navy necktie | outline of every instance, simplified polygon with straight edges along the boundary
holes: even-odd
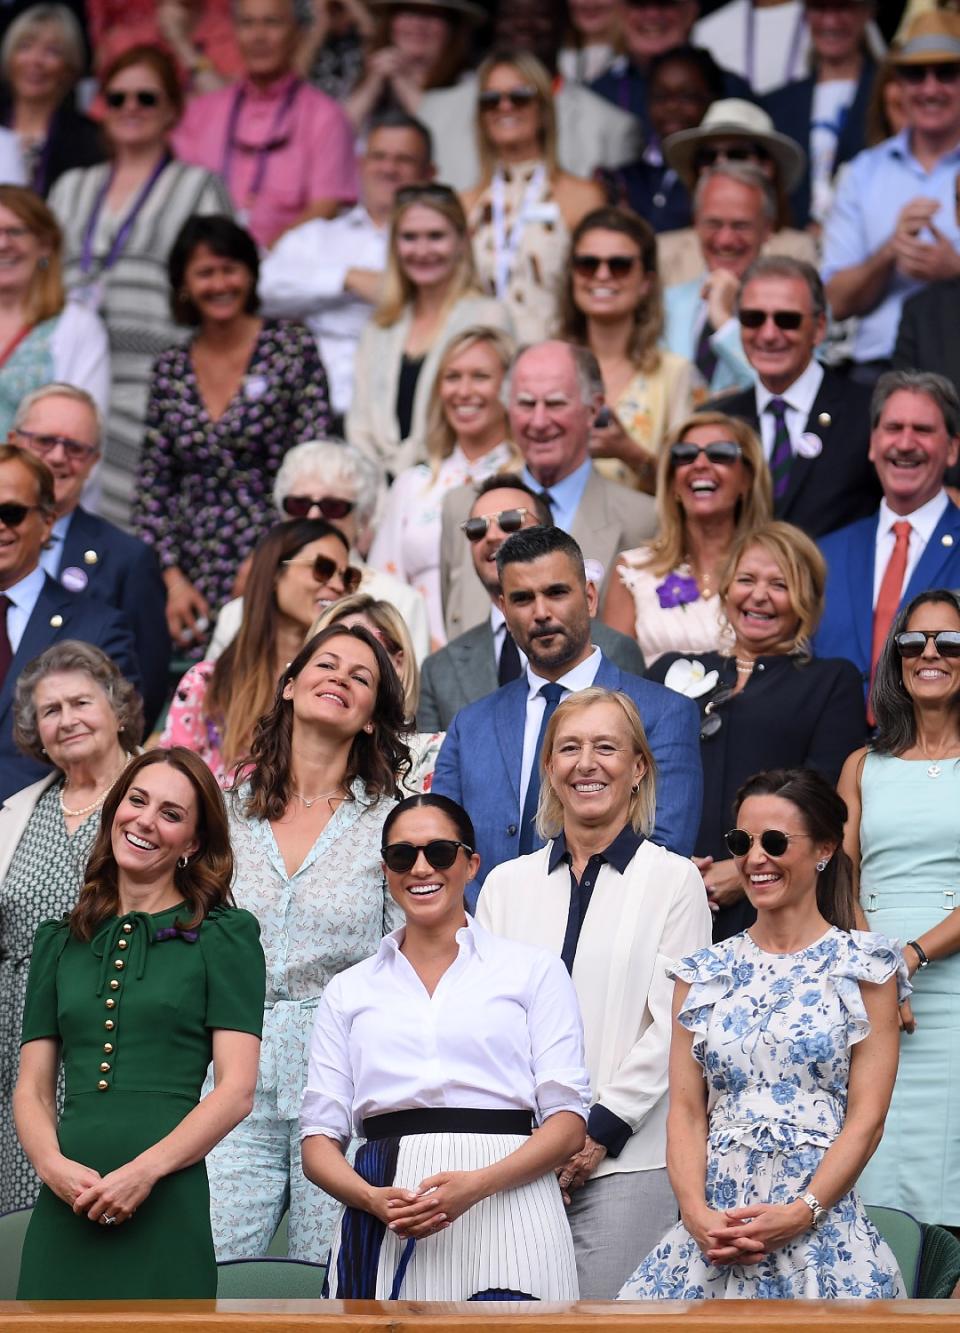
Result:
[[[8,608],[15,604],[5,595],[0,595],[0,684],[2,684],[9,670],[13,657],[12,647],[9,638],[6,623]]]
[[[711,345],[710,340],[715,330],[708,318],[704,323],[696,345],[694,362],[709,387],[718,363],[718,358]]]
[[[540,688],[539,694],[546,702],[533,756],[533,760],[522,813],[519,848],[519,854],[524,855],[533,851],[538,837],[534,825],[540,795],[540,769],[539,760],[548,723],[564,693],[563,687],[555,683],[547,683]]]
[[[519,677],[522,669],[519,652],[514,639],[509,630],[505,629],[504,641],[502,645],[498,667],[498,682],[502,686],[511,682]]]

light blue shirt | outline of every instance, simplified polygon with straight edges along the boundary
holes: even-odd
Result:
[[[864,262],[890,239],[903,206],[917,197],[937,198],[941,206],[932,223],[960,249],[960,231],[957,224],[954,194],[955,180],[960,163],[960,144],[943,155],[928,173],[911,153],[909,130],[896,136],[858,154],[847,167],[825,223],[821,272],[825,283],[839,272]],[[857,361],[884,359],[892,355],[904,300],[925,285],[894,270],[883,301],[859,321],[852,354]],[[920,240],[932,240],[929,234],[921,233]]]
[[[587,458],[580,466],[560,481],[546,487],[531,474],[526,465],[523,469],[521,475],[524,482],[538,493],[545,490],[550,494],[554,522],[556,526],[569,533],[593,467],[592,459]]]
[[[9,642],[13,653],[17,652],[28,622],[42,591],[46,575],[43,569],[38,565],[34,570],[14,585],[4,591],[12,604],[6,611],[6,629]]]
[[[58,518],[53,526],[47,543],[40,553],[39,562],[41,568],[54,579],[59,579],[58,570],[62,558],[63,548],[73,515],[73,511]]]

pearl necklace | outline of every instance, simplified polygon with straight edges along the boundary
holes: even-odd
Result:
[[[307,810],[311,809],[315,804],[324,799],[336,796],[341,790],[340,786],[326,793],[322,793],[312,798],[307,798],[301,793],[293,790],[292,795],[298,799]]]
[[[104,802],[108,793],[125,766],[125,761],[111,778],[101,793],[91,804],[78,810],[74,810],[67,807],[64,801],[64,788],[60,788],[59,801],[63,815],[70,818],[79,818],[85,816],[101,806]]]
[[[735,657],[735,661],[736,669],[739,674],[749,675],[753,672],[755,664],[752,659],[746,660]]]

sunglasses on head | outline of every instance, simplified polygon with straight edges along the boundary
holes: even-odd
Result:
[[[478,96],[478,105],[481,111],[488,111],[497,109],[505,100],[512,109],[519,109],[527,106],[537,99],[537,91],[529,86],[519,86],[505,91],[487,90],[480,92]]]
[[[944,62],[940,63],[897,65],[896,70],[897,78],[910,85],[921,85],[926,79],[928,74],[932,74],[937,82],[943,84],[954,84],[960,76],[960,62]]]
[[[306,518],[314,507],[319,509],[322,518],[328,521],[346,518],[355,508],[357,503],[345,499],[327,496],[317,497],[287,495],[282,502],[283,511],[293,518]]]
[[[423,199],[431,198],[446,201],[456,197],[455,191],[449,186],[441,183],[431,183],[430,182],[403,186],[397,189],[394,196],[395,205],[402,206]]]
[[[41,508],[36,505],[26,505],[13,502],[0,503],[0,525],[10,529],[19,527],[29,513]]]
[[[496,521],[502,532],[508,535],[520,531],[525,517],[530,511],[525,508],[510,508],[488,516],[470,518],[461,523],[461,529],[471,543],[476,543],[486,536],[491,523]]]
[[[638,255],[616,255],[608,257],[588,254],[576,254],[571,257],[571,265],[574,271],[581,276],[592,277],[596,275],[602,265],[606,265],[608,271],[612,277],[617,278],[624,277],[629,274],[640,259]]]
[[[752,308],[742,308],[738,313],[738,319],[742,327],[754,330],[761,328],[767,320],[771,319],[777,328],[784,331],[795,331],[799,329],[805,316],[802,312],[782,310],[768,311]]]
[[[737,162],[765,162],[770,160],[770,155],[761,144],[745,144],[721,148],[713,146],[704,146],[698,149],[694,157],[694,165],[697,172],[714,166],[718,161]]]
[[[310,569],[314,580],[321,585],[328,584],[334,576],[339,575],[347,596],[358,590],[362,579],[362,571],[352,566],[340,567],[334,559],[318,553],[313,559],[304,560],[294,559],[282,562],[286,566],[305,566]]]
[[[156,90],[141,89],[135,91],[113,90],[105,92],[105,103],[112,109],[121,109],[130,99],[142,108],[147,109],[155,108],[159,105],[160,95]]]
[[[705,454],[710,463],[721,465],[732,465],[743,455],[740,445],[733,441],[719,441],[704,445],[699,445],[693,442],[677,442],[670,447],[670,459],[673,467],[685,466],[696,462],[701,454]]]
[[[801,834],[791,835],[777,829],[766,829],[758,837],[762,849],[769,857],[778,858],[787,854],[791,840],[806,836]],[[723,835],[728,849],[734,857],[745,857],[748,853],[756,840],[754,835],[742,829],[736,828]]]
[[[899,632],[895,637],[896,646],[901,658],[916,658],[922,655],[929,640],[933,639],[938,655],[943,658],[953,658],[960,657],[960,631],[916,631]]]
[[[382,859],[389,870],[401,874],[409,872],[415,864],[421,851],[433,870],[448,870],[455,862],[459,849],[463,848],[467,856],[473,855],[474,849],[464,842],[450,839],[434,839],[425,844],[417,845],[406,842],[393,843],[382,847],[381,852]]]

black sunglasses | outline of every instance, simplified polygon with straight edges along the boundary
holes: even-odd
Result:
[[[154,90],[142,89],[130,92],[121,90],[108,91],[104,94],[106,105],[112,109],[121,109],[127,102],[129,98],[142,108],[147,109],[155,108],[159,105],[160,94]]]
[[[710,462],[719,465],[732,465],[743,455],[740,445],[733,441],[718,441],[703,446],[690,442],[677,442],[670,447],[670,459],[673,467],[685,466],[696,462],[701,454],[705,454]]]
[[[393,843],[382,847],[381,854],[384,862],[389,870],[401,874],[410,872],[417,860],[421,851],[431,867],[437,870],[445,870],[450,868],[456,860],[459,849],[463,848],[467,856],[473,855],[474,849],[464,842],[450,839],[434,839],[425,844],[417,845],[406,842]]]
[[[487,517],[476,517],[470,518],[461,523],[461,529],[472,544],[478,542],[486,536],[491,523],[496,521],[502,532],[510,534],[520,531],[525,516],[532,511],[525,508],[513,508],[500,511]]]
[[[741,308],[738,313],[738,319],[741,326],[750,329],[760,329],[768,319],[772,319],[778,329],[786,331],[795,331],[800,328],[805,316],[802,312],[781,310],[773,311],[766,311],[754,308]]]
[[[707,704],[704,711],[704,716],[701,723],[699,736],[701,741],[707,740],[718,733],[722,726],[722,716],[714,710],[729,701],[732,697],[734,692],[732,687],[728,687],[719,691]]]
[[[752,143],[721,148],[705,145],[697,150],[694,157],[694,167],[698,172],[714,166],[718,161],[737,162],[768,162],[771,156],[761,144]]]
[[[608,257],[589,254],[576,254],[571,257],[572,270],[581,276],[592,277],[596,275],[602,264],[606,266],[611,276],[615,278],[625,277],[629,274],[640,259],[639,255],[616,255]]]
[[[915,631],[904,631],[895,636],[895,643],[901,658],[917,658],[922,655],[929,640],[933,638],[937,654],[943,658],[953,658],[960,657],[960,631]]]
[[[322,518],[328,521],[346,518],[355,508],[357,503],[345,499],[334,497],[314,497],[287,495],[282,502],[282,507],[285,513],[294,518],[306,518],[313,507],[319,509]]]
[[[505,91],[487,90],[480,92],[478,96],[478,105],[481,111],[487,111],[497,109],[504,100],[514,109],[518,109],[528,106],[536,99],[538,95],[535,89],[528,86],[519,86]]]
[[[955,83],[960,76],[960,62],[945,62],[939,63],[899,65],[895,67],[897,78],[908,84],[918,86],[926,80],[928,74],[932,74],[938,83],[945,85]]]
[[[362,570],[351,566],[340,567],[334,559],[318,553],[312,560],[293,559],[282,562],[285,566],[305,566],[309,568],[315,581],[320,585],[328,584],[335,575],[339,574],[346,595],[350,595],[357,590],[362,580]]]
[[[767,855],[774,858],[782,857],[788,850],[791,840],[809,835],[801,834],[791,835],[776,829],[763,830],[759,837],[760,846]],[[742,829],[736,828],[723,835],[728,849],[734,857],[746,857],[755,840],[754,835]]]
[[[0,503],[0,525],[10,529],[18,528],[30,512],[39,511],[41,507],[36,505],[25,505],[14,502]]]

